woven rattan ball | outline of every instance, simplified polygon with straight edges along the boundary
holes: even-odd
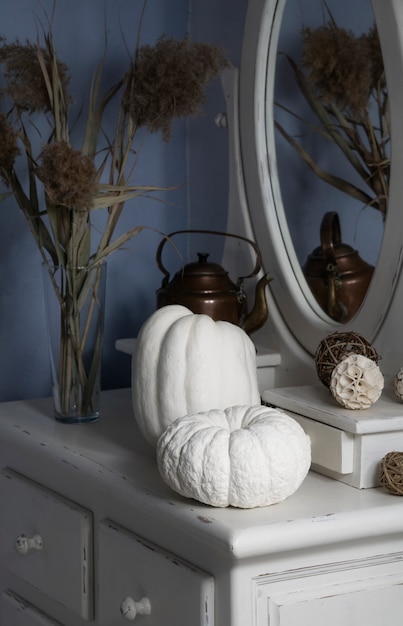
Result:
[[[352,354],[360,354],[378,363],[380,357],[372,345],[363,337],[355,332],[339,332],[337,331],[330,334],[321,341],[315,353],[315,364],[317,373],[319,378],[324,385],[329,388],[332,373],[335,367],[343,360]]]
[[[380,473],[379,477],[381,485],[385,487],[389,492],[395,495],[403,495],[403,452],[392,451],[385,455],[381,462]]]

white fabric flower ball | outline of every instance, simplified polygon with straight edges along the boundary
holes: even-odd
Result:
[[[397,373],[394,378],[393,383],[394,390],[396,397],[403,401],[403,366]]]
[[[368,408],[380,398],[384,385],[384,378],[377,364],[372,360],[360,354],[352,354],[340,362],[333,370],[330,383],[330,390],[336,401],[345,408],[352,409],[364,409]]]

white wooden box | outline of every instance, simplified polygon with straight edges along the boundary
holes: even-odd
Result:
[[[344,409],[336,403],[327,388],[319,384],[275,389],[263,392],[263,402],[284,410],[298,421],[311,438],[312,450],[312,470],[358,488],[368,488],[379,486],[379,472],[382,459],[386,453],[393,451],[403,451],[403,405],[395,396],[392,389],[385,389],[380,399],[367,410],[352,410]]]

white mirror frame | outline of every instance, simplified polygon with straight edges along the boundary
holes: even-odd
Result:
[[[303,348],[313,355],[322,338],[329,332],[344,328],[326,316],[316,303],[303,278],[286,225],[277,172],[273,104],[274,80],[279,33],[286,0],[249,0],[240,73],[240,130],[242,161],[248,206],[256,240],[262,254],[264,269],[272,275],[271,291],[279,313],[292,334]],[[359,311],[346,328],[360,333],[370,341],[374,341],[380,329],[385,323],[402,267],[403,227],[403,125],[402,120],[403,96],[403,0],[371,0],[382,48],[389,95],[392,136],[391,146],[392,154],[389,205],[382,244],[376,269],[365,299]]]

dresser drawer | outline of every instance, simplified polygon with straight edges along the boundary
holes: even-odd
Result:
[[[42,592],[85,619],[91,619],[93,615],[93,574],[92,570],[93,522],[91,513],[74,503],[9,469],[4,469],[0,475],[0,501],[8,505],[2,505],[0,535],[0,559],[4,567]]]
[[[11,591],[7,591],[2,594],[1,601],[1,609],[0,613],[1,617],[0,626],[62,626],[62,624],[51,619],[51,618],[35,607],[21,598],[15,595]]]
[[[144,599],[142,606],[151,609],[148,615],[138,615],[139,622],[148,626],[194,626],[205,625],[214,626],[214,579],[208,574],[192,566],[171,554],[118,526],[108,521],[100,523],[99,534],[99,623],[103,626],[119,626],[131,620],[136,613],[135,603]]]
[[[278,388],[265,391],[263,395],[263,401],[286,412],[299,422],[311,439],[312,465],[313,470],[357,488],[371,488],[380,486],[379,477],[379,467],[384,456],[390,451],[403,449],[403,419],[402,404],[397,401],[392,388],[386,387],[378,401],[366,410],[352,410],[341,407],[332,397],[328,388],[320,384]]]
[[[357,560],[329,563],[325,565],[295,569],[289,571],[263,575],[253,580],[252,588],[255,604],[256,623],[260,626],[310,626],[314,625],[327,626],[402,626],[403,578],[402,553]]]

